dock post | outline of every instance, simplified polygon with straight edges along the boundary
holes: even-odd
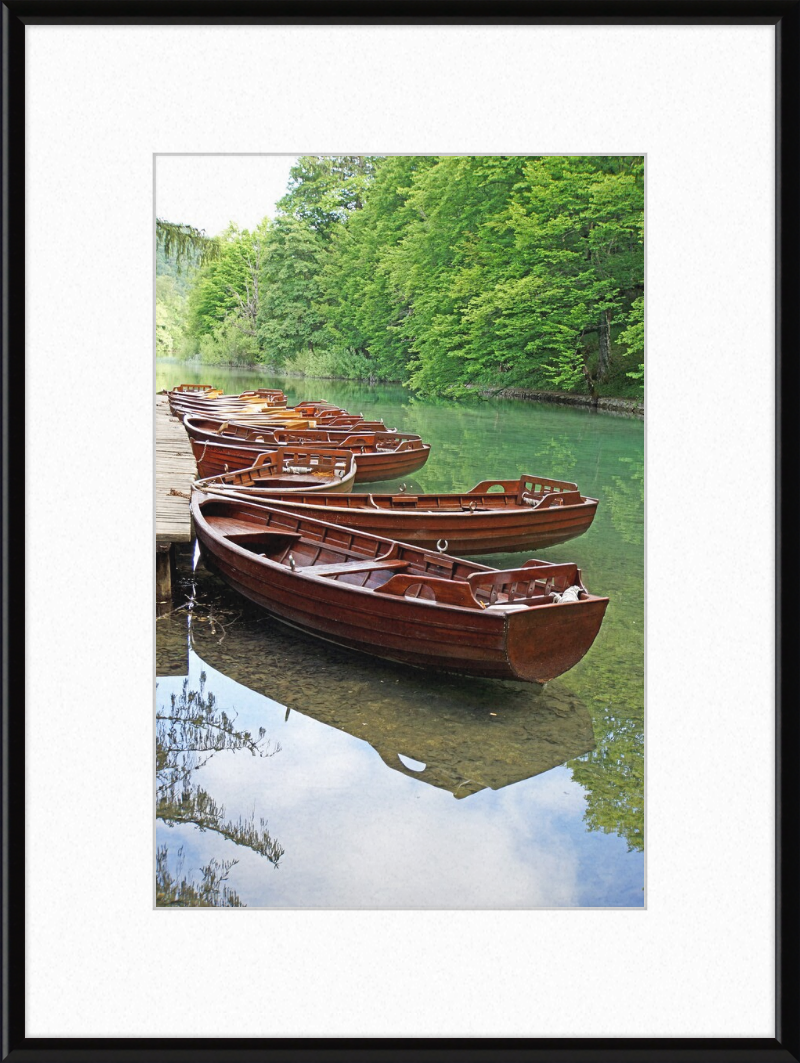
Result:
[[[172,575],[174,567],[174,555],[173,544],[160,542],[156,546],[156,599],[157,603],[171,600],[172,592]]]

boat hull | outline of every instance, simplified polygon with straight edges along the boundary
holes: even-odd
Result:
[[[361,531],[431,549],[444,542],[449,553],[472,555],[491,553],[510,553],[545,548],[566,542],[585,533],[591,525],[597,509],[597,499],[586,499],[578,504],[536,509],[519,506],[512,509],[477,512],[405,512],[401,510],[369,508],[357,505],[362,496],[351,496],[355,505],[344,508],[340,500],[332,499],[326,504],[323,493],[318,500],[304,502],[298,493],[293,497],[277,493],[267,501],[270,506]]]
[[[257,502],[267,502],[275,494],[292,496],[300,494],[334,493],[334,497],[340,498],[352,490],[356,470],[355,459],[349,453],[318,448],[279,448],[272,452],[268,451],[261,454],[254,466],[194,482],[194,489],[226,498],[231,495]]]
[[[343,647],[405,664],[484,677],[544,683],[568,670],[584,656],[600,629],[608,599],[597,598],[512,612],[444,606],[425,599],[378,593],[367,588],[292,569],[256,555],[219,534],[206,518],[209,500],[195,494],[192,505],[195,528],[203,556],[233,589],[287,624]],[[343,534],[339,527],[295,517],[290,513],[261,510],[268,528],[297,529],[311,525]],[[242,513],[257,527],[260,521],[244,503],[237,508],[219,511]],[[372,551],[375,556],[388,542],[381,539]],[[473,564],[470,570],[493,572]],[[465,565],[452,557],[442,561]],[[376,537],[359,535],[360,541]]]
[[[430,447],[427,443],[415,448],[396,451],[364,451],[357,445],[344,448],[352,453],[356,460],[355,483],[378,482],[407,476],[422,467],[428,459]],[[255,447],[231,445],[219,441],[219,436],[214,443],[190,439],[200,479],[215,476],[231,470],[245,468],[254,464],[258,455],[266,450],[274,449],[275,444],[266,443]],[[302,438],[296,438],[286,445],[304,446]],[[336,442],[326,442],[325,447],[336,449]]]

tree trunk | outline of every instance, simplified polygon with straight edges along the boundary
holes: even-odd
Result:
[[[602,382],[607,378],[610,359],[610,317],[608,311],[603,311],[600,318],[598,330],[598,371],[597,378],[598,382]]]
[[[598,398],[594,379],[589,368],[588,355],[587,347],[581,342],[577,352],[580,358],[581,367],[585,380],[588,393],[596,406]],[[582,341],[586,331],[595,331],[593,330],[582,330],[578,341]]]

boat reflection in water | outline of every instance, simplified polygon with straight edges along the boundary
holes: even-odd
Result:
[[[187,642],[201,661],[238,683],[287,707],[287,713],[298,712],[369,743],[387,767],[463,798],[487,788],[496,790],[545,772],[596,748],[591,720],[583,701],[564,689],[438,674],[354,654],[298,633],[274,621],[228,590],[216,576],[200,568],[194,575],[194,595],[189,612],[180,610],[159,620],[159,663],[165,674],[180,672]]]

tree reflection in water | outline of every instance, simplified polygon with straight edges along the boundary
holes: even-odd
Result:
[[[621,457],[617,460],[625,466],[626,476],[613,476],[614,490],[609,492],[608,503],[610,507],[612,523],[621,538],[628,544],[639,546],[643,543],[644,528],[643,523],[644,499],[644,468],[643,459],[636,459],[629,457]]]
[[[202,877],[199,883],[187,879],[182,875],[184,858],[183,846],[179,847],[174,875],[168,865],[168,846],[164,845],[158,847],[156,857],[156,906],[171,907],[191,906],[196,907],[244,907],[237,893],[227,885],[226,880],[231,868],[239,861],[234,860],[224,861],[211,860],[199,869]]]
[[[198,690],[190,690],[187,677],[179,694],[172,693],[168,708],[156,711],[156,816],[172,828],[177,824],[192,824],[202,832],[210,830],[238,845],[246,846],[277,867],[285,849],[269,833],[267,821],[261,818],[257,826],[254,812],[250,818],[226,819],[225,810],[193,777],[216,754],[223,751],[235,752],[245,750],[253,756],[269,757],[280,751],[280,745],[267,742],[264,729],[260,728],[257,737],[235,728],[236,717],[217,707],[213,692],[205,692],[206,674],[201,672]],[[182,878],[183,851],[178,849],[176,866],[170,871],[168,846],[162,846],[158,850],[156,868],[157,904],[168,906],[242,906],[241,899],[225,883],[229,871],[238,861],[211,861],[201,868],[200,882]]]

